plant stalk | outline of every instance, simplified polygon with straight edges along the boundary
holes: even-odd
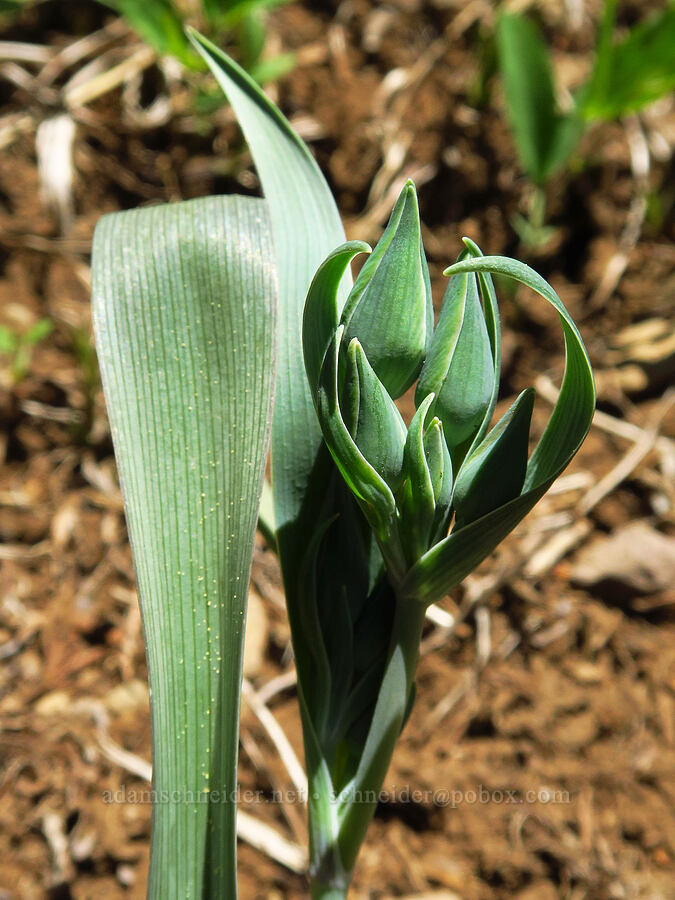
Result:
[[[347,897],[348,887],[341,888],[328,886],[315,881],[313,881],[311,887],[311,894],[312,900],[345,900]]]
[[[384,679],[364,753],[369,759],[353,783],[355,796],[345,802],[336,797],[332,802],[337,804],[338,828],[334,826],[330,834],[320,821],[314,822],[321,833],[322,859],[315,871],[324,882],[312,881],[312,898],[346,898],[348,885],[337,887],[328,886],[342,883],[346,872],[350,876],[367,830],[376,808],[377,802],[401,729],[416,670],[425,611],[424,605],[411,599],[397,597],[389,655]],[[342,872],[329,870],[333,859]],[[310,795],[314,786],[310,778]]]

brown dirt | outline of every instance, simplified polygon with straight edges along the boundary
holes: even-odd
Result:
[[[150,809],[146,803],[104,803],[103,791],[142,790],[146,785],[101,750],[101,725],[128,752],[150,759],[146,673],[134,578],[106,419],[90,343],[88,252],[93,226],[103,211],[217,192],[256,190],[256,180],[229,114],[195,115],[185,85],[171,85],[172,114],[152,129],[133,118],[120,90],[101,96],[78,117],[75,150],[75,224],[65,239],[40,199],[34,144],[36,124],[60,110],[60,89],[75,69],[62,72],[48,96],[0,79],[0,114],[20,123],[0,154],[0,322],[22,332],[41,317],[53,319],[54,331],[33,352],[27,376],[13,384],[5,358],[0,365],[0,898],[141,898],[147,873]],[[572,466],[578,486],[546,499],[478,574],[497,581],[480,614],[471,613],[446,640],[430,625],[419,671],[417,704],[398,748],[354,881],[354,898],[416,894],[467,900],[619,900],[675,897],[675,593],[655,576],[652,589],[598,584],[583,588],[574,578],[580,552],[637,519],[666,535],[673,533],[672,447],[656,442],[621,482],[584,517],[578,508],[587,492],[627,454],[629,440],[595,428]],[[508,219],[525,205],[526,192],[494,85],[477,111],[477,46],[492,23],[490,5],[394,0],[386,6],[357,0],[340,4],[292,4],[275,13],[271,39],[300,52],[302,64],[273,89],[285,111],[311,127],[313,149],[331,182],[351,236],[376,240],[389,208],[368,201],[374,178],[382,191],[403,175],[416,173],[435,294],[443,293],[441,273],[469,234],[487,251],[523,255],[551,281],[579,322],[598,372],[601,408],[615,417],[673,437],[675,422],[660,396],[672,378],[672,349],[660,357],[658,339],[621,340],[626,325],[672,317],[675,270],[672,151],[675,144],[675,108],[668,101],[642,120],[653,149],[647,217],[618,287],[600,302],[592,300],[608,262],[619,246],[636,189],[624,126],[606,125],[587,134],[575,170],[550,186],[550,217],[559,233],[536,254],[520,248]],[[505,304],[505,399],[542,373],[559,376],[563,362],[555,315],[521,294]],[[265,651],[252,680],[258,687],[292,666],[276,561],[260,539],[252,577],[267,616]],[[100,8],[49,1],[0,37],[61,47],[109,20]],[[243,711],[241,784],[268,793],[289,788],[289,778],[250,711]],[[305,897],[306,880],[240,843],[241,898]],[[562,77],[572,85],[587,64],[593,27],[571,30],[558,4],[540,4]],[[268,802],[249,810],[301,844],[305,839],[302,808]],[[534,545],[586,523],[570,550],[534,571]],[[296,700],[291,688],[269,704],[300,754]],[[142,79],[146,105],[167,84],[155,66]],[[405,69],[409,78],[398,93],[384,97],[384,79],[393,69]],[[445,604],[456,611],[479,584],[474,577]],[[120,59],[136,39],[124,33],[111,44]],[[640,6],[637,0],[621,5],[627,22]],[[539,400],[536,421],[540,428],[549,405]]]

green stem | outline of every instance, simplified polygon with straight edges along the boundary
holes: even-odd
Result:
[[[546,217],[546,210],[547,200],[545,188],[540,185],[535,185],[531,200],[529,218],[530,223],[536,232],[540,232],[544,225]]]
[[[353,802],[348,800],[341,810],[339,835],[340,857],[346,869],[352,870],[377,804],[377,800],[387,773],[401,729],[415,675],[425,614],[425,605],[411,598],[397,598],[397,602],[387,666],[367,740],[353,785],[355,793]]]
[[[342,888],[329,886],[313,881],[311,887],[311,894],[312,900],[343,900],[347,897],[348,889],[347,887]]]
[[[414,679],[426,607],[413,598],[397,596],[388,660],[373,717],[357,771],[346,797],[334,797],[330,770],[301,699],[301,708],[305,713],[303,720],[309,787],[310,864],[313,898],[346,898],[352,870],[377,804],[377,800],[399,736]]]

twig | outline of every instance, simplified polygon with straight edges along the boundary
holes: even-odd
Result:
[[[11,60],[13,61],[43,64],[48,62],[53,56],[54,52],[52,48],[43,45],[19,42],[7,41],[0,41],[0,60]]]
[[[293,872],[303,873],[307,866],[307,858],[303,848],[287,840],[277,830],[247,813],[237,810],[237,837],[261,851]],[[97,737],[101,750],[110,761],[145,781],[152,782],[152,767],[147,761],[136,755],[127,751],[114,741],[107,732],[105,711],[99,703],[90,709],[97,724]]]
[[[450,613],[433,603],[426,611],[426,618],[434,624],[446,629],[452,629],[456,623],[456,618]]]
[[[280,863],[295,873],[302,874],[306,872],[308,863],[307,854],[303,848],[289,841],[281,835],[273,828],[240,809],[237,813],[237,836],[251,846],[263,852],[272,859]]]
[[[260,699],[253,687],[247,679],[243,679],[242,686],[242,695],[261,724],[275,747],[290,776],[296,790],[303,797],[307,797],[307,777],[285,733],[269,709]]]
[[[0,545],[0,560],[19,560],[17,561],[36,559],[45,556],[49,556],[51,552],[51,546],[49,540],[45,540],[33,545],[13,544],[8,544]]]
[[[634,443],[640,441],[646,431],[639,426],[613,416],[597,409],[593,415],[592,426],[613,435]],[[536,390],[548,403],[555,404],[560,391],[548,377],[543,375],[536,378],[535,385]],[[674,442],[669,438],[662,436],[658,436],[654,445],[657,450],[671,454],[673,450]]]
[[[64,70],[94,54],[100,54],[101,50],[109,43],[128,34],[129,30],[124,19],[116,18],[102,28],[71,43],[52,56],[40,72],[38,77],[40,82],[44,84],[51,84]]]
[[[617,252],[610,258],[600,283],[589,300],[590,309],[601,309],[616,289],[627,267],[630,254],[638,243],[647,210],[647,198],[649,187],[650,156],[648,144],[637,116],[632,116],[625,120],[625,131],[629,146],[632,172],[636,188],[634,197],[630,206],[623,231],[619,239]]]
[[[264,704],[267,705],[271,699],[280,693],[296,685],[297,681],[297,674],[294,668],[272,679],[260,688],[257,692],[258,699]]]
[[[126,80],[152,65],[156,58],[155,52],[147,46],[142,46],[126,60],[84,83],[65,91],[64,99],[69,109],[85,105],[120,86]]]
[[[581,519],[566,529],[555,534],[534,554],[530,558],[524,567],[523,573],[527,579],[536,579],[541,577],[560,561],[566,555],[574,548],[584,541],[592,531],[592,524],[586,519]]]
[[[50,811],[45,813],[42,819],[42,831],[49,847],[52,858],[52,872],[51,883],[52,887],[66,884],[71,881],[74,873],[69,851],[68,839],[66,835],[64,819],[60,814],[54,811]]]

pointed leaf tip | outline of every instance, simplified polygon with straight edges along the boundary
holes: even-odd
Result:
[[[314,402],[318,388],[321,367],[329,345],[338,325],[338,293],[341,281],[351,261],[361,253],[371,253],[371,248],[367,243],[360,241],[350,241],[339,246],[324,260],[314,277],[310,286],[305,303],[302,327],[302,339],[305,368]]]
[[[456,516],[456,528],[460,528],[519,496],[523,486],[527,465],[528,443],[531,418],[534,404],[534,390],[529,388],[522,392],[511,407],[465,461],[457,476],[453,500]]]

